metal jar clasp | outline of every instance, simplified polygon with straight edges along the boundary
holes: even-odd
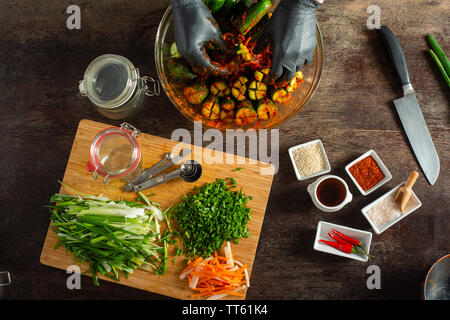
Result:
[[[141,78],[144,84],[144,86],[145,94],[148,96],[159,96],[160,94],[160,83],[159,81],[147,76],[144,76]]]
[[[120,126],[121,129],[124,129],[131,132],[132,136],[136,139],[141,132],[141,131],[137,129],[137,128],[130,124],[126,122],[123,122]]]

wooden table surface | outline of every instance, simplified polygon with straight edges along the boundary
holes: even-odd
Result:
[[[450,162],[449,91],[427,51],[426,35],[431,32],[449,54],[450,2],[419,0],[338,1],[326,0],[317,15],[325,42],[325,67],[319,89],[305,109],[280,128],[279,170],[274,179],[255,261],[248,299],[420,299],[422,283],[429,267],[440,257],[449,253]],[[117,125],[121,122],[104,119],[78,92],[78,83],[90,61],[101,54],[116,53],[129,58],[144,75],[156,76],[153,53],[156,30],[169,1],[122,1],[116,0],[78,1],[81,11],[81,30],[68,30],[66,8],[73,2],[52,0],[40,1],[25,0],[20,2],[0,1],[0,188],[0,271],[9,270],[13,283],[3,293],[3,299],[166,299],[166,297],[103,281],[100,287],[94,287],[90,278],[82,276],[82,290],[67,290],[65,272],[42,265],[39,258],[49,222],[49,215],[45,205],[51,195],[59,189],[57,180],[62,178],[79,121],[85,118]],[[404,49],[413,85],[440,157],[441,173],[434,187],[428,184],[408,145],[392,103],[401,93],[376,33],[366,27],[367,7],[373,3],[381,7],[381,23],[389,26],[398,37]],[[322,139],[334,173],[345,178],[355,199],[339,213],[324,213],[315,209],[306,191],[308,182],[297,182],[287,151],[289,147],[314,139]],[[361,208],[405,179],[412,168],[420,171],[414,190],[423,204],[420,209],[380,235],[376,235],[360,212]],[[322,220],[373,232],[372,253],[377,258],[365,263],[317,252],[312,249],[317,223]],[[344,165],[369,149],[376,150],[393,175],[393,179],[379,190],[365,197],[360,195],[344,171]],[[193,131],[193,125],[182,116],[163,93],[149,101],[147,109],[131,123],[144,132],[169,139],[174,128],[184,128]],[[366,283],[368,265],[379,265],[381,273],[381,289],[368,290]]]

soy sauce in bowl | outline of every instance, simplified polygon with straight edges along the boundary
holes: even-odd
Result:
[[[346,199],[347,193],[345,185],[339,180],[335,178],[329,178],[320,182],[316,190],[316,194],[318,199],[324,206],[331,207],[335,207],[339,205]]]

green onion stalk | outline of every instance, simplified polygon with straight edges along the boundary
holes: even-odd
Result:
[[[51,197],[49,207],[51,214],[51,228],[57,235],[57,241],[55,249],[61,246],[72,253],[75,262],[87,263],[95,285],[99,285],[98,274],[108,277],[119,282],[119,275],[123,274],[125,278],[139,268],[154,272],[158,274],[165,274],[167,270],[167,242],[159,240],[160,236],[160,225],[163,215],[159,207],[144,195],[140,194],[145,203],[124,200],[118,201],[113,201],[107,198],[80,194],[76,196],[56,193]]]

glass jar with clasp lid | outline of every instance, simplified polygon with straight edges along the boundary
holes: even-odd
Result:
[[[83,79],[79,83],[79,90],[82,95],[88,97],[90,101],[94,104],[98,112],[104,116],[111,119],[124,119],[132,117],[144,109],[148,96],[160,95],[160,87],[159,82],[150,77],[145,76],[141,77],[137,68],[126,58],[119,55],[107,54],[98,57],[90,63],[85,72]]]
[[[109,183],[112,179],[121,179],[128,183],[136,177],[143,171],[142,162],[141,150],[137,140],[140,131],[131,125],[125,122],[118,127],[113,127],[105,129],[99,132],[91,142],[89,153],[89,160],[86,165],[86,169],[92,173],[94,179],[97,179],[99,174],[104,177],[103,182],[105,184]]]

